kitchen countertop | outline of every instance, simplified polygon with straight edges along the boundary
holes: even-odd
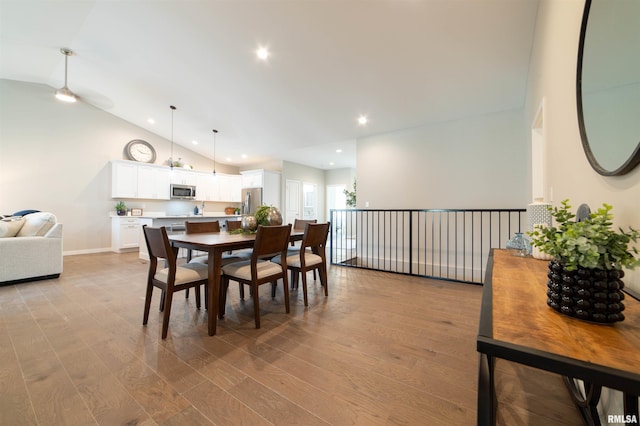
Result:
[[[167,214],[160,212],[151,212],[138,216],[132,216],[137,218],[158,219],[175,219],[198,218],[241,218],[241,215],[228,215],[223,212],[205,212],[205,215],[185,214],[181,215],[177,214]],[[110,214],[111,217],[133,217],[131,216],[119,216],[112,212]]]

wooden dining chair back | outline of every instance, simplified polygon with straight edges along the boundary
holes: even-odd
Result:
[[[208,279],[208,269],[206,265],[199,263],[191,263],[180,266],[177,265],[177,249],[171,246],[165,227],[154,228],[144,225],[143,230],[150,260],[147,281],[143,319],[143,325],[147,325],[152,295],[154,286],[161,289],[162,293],[160,310],[163,311],[162,339],[166,338],[168,329],[173,293],[201,285],[207,285]],[[199,291],[196,295],[196,305],[200,309],[200,302]],[[163,259],[165,264],[161,269],[159,263]]]
[[[299,273],[302,277],[304,301],[305,306],[308,306],[307,281],[306,276],[307,272],[317,270],[320,276],[321,285],[324,287],[325,296],[328,296],[326,257],[326,243],[330,226],[330,222],[317,224],[315,223],[306,223],[305,229],[300,249],[296,251],[289,250],[285,262],[288,269],[291,270],[291,277],[292,285],[297,283]],[[278,256],[271,261],[278,263],[283,263],[282,257]]]
[[[306,220],[300,219],[294,219],[294,221],[292,229],[295,231],[304,231],[305,229],[305,225],[308,223],[317,223],[317,219],[310,219]],[[293,241],[292,240],[291,245],[291,246],[295,246],[297,244]]]
[[[239,229],[241,229],[242,225],[241,220],[227,220],[226,223],[226,227],[228,232],[233,231]]]
[[[264,259],[282,255],[285,260],[291,231],[291,224],[278,226],[259,226],[257,232],[251,259],[228,264],[222,267],[223,275],[219,311],[221,319],[224,315],[226,302],[227,289],[231,280],[250,286],[254,305],[255,328],[260,328],[259,293],[258,289],[261,284],[270,283],[275,287],[278,279],[282,279],[286,313],[290,312],[286,262],[279,264]]]
[[[185,233],[188,234],[203,233],[220,232],[220,226],[219,221],[196,222],[192,221],[185,221]],[[193,257],[192,250],[189,249],[187,253],[187,262],[191,261]]]

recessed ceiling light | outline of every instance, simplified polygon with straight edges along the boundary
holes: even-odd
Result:
[[[342,149],[336,149],[336,153],[341,153],[342,151]]]
[[[225,159],[227,162],[231,162],[233,160],[229,157],[225,157],[227,158]]]
[[[334,162],[330,162],[329,165],[332,166],[335,164]]]
[[[270,55],[270,53],[266,47],[260,47],[256,50],[256,54],[259,60],[267,60]]]
[[[368,120],[366,116],[362,115],[358,117],[358,124],[362,126],[366,125],[368,122]]]
[[[245,159],[248,158],[247,154],[243,154],[242,153],[241,158]]]
[[[155,124],[155,120],[152,118],[148,118],[147,121],[150,124]]]
[[[194,140],[192,142],[193,145],[198,145],[198,141]]]

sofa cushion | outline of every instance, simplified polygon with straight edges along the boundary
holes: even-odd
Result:
[[[24,216],[25,223],[19,231],[16,237],[35,236],[43,236],[56,224],[56,216],[48,212],[37,212]]]
[[[13,213],[13,216],[26,216],[26,215],[38,212],[40,212],[39,210],[27,209],[28,210],[23,210]]]
[[[15,237],[24,225],[25,221],[22,217],[11,217],[0,220],[0,238]]]

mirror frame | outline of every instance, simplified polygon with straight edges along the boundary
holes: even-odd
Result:
[[[576,92],[577,96],[577,108],[579,128],[583,149],[590,164],[595,171],[604,176],[619,176],[631,172],[640,162],[640,140],[633,152],[621,166],[614,170],[608,170],[601,166],[595,157],[590,147],[587,135],[584,121],[582,101],[582,68],[585,39],[590,8],[593,0],[586,0],[582,19],[579,42],[577,64]]]

